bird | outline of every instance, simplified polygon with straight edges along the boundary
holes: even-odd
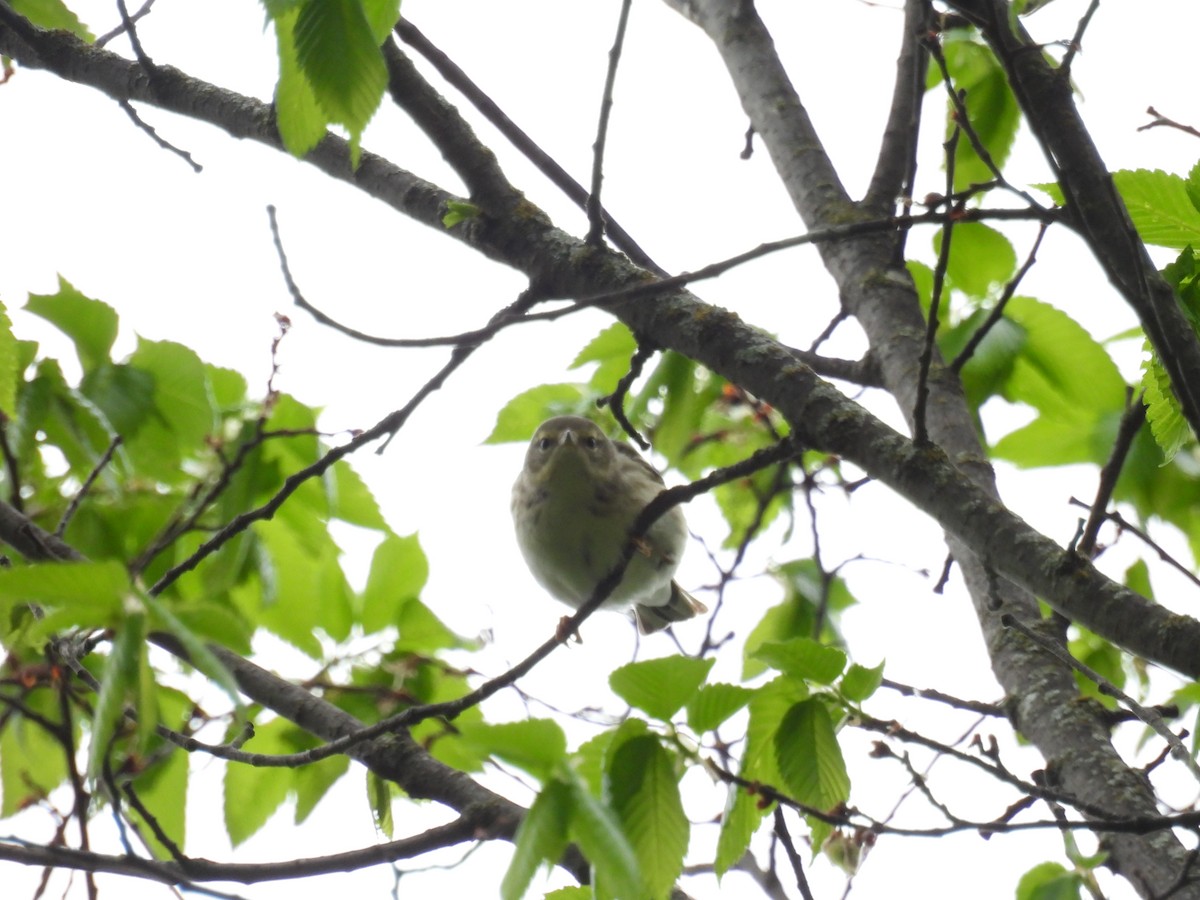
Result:
[[[518,546],[534,578],[555,598],[576,610],[591,598],[599,582],[617,565],[628,542],[632,526],[643,508],[666,487],[660,474],[628,444],[610,440],[596,423],[579,416],[558,416],[546,420],[535,430],[525,457],[524,466],[513,487],[511,506]],[[681,506],[675,505],[658,518],[634,544],[634,551],[620,582],[602,604],[605,608],[631,610],[641,633],[649,634],[708,610],[673,579],[689,537]]]

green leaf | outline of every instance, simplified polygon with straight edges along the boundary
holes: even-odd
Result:
[[[945,56],[955,89],[966,91],[965,103],[970,124],[995,165],[1002,168],[1012,148],[1020,118],[1018,105],[1009,87],[1003,68],[989,49],[977,41],[948,33],[944,46]],[[966,135],[960,135],[955,155],[954,190],[965,190],[971,185],[991,181],[995,176],[976,153]],[[954,128],[954,110],[948,99],[947,137]]]
[[[765,642],[754,649],[753,656],[781,672],[804,681],[810,681],[822,684],[832,684],[844,671],[847,660],[844,652],[836,648],[822,645],[808,638],[799,637],[783,642]]]
[[[688,724],[696,733],[703,733],[715,729],[732,715],[747,704],[754,693],[751,689],[725,683],[715,683],[702,686],[687,703]]]
[[[201,639],[196,636],[173,612],[168,605],[158,598],[143,594],[142,600],[152,615],[155,626],[168,631],[176,638],[187,652],[188,660],[192,665],[225,691],[236,708],[241,709],[241,699],[240,690],[233,675]]]
[[[715,660],[676,656],[625,664],[610,674],[609,683],[614,692],[632,706],[641,709],[654,718],[667,721],[692,698],[705,679]]]
[[[95,38],[90,31],[68,7],[60,0],[10,0],[9,4],[13,10],[37,26],[49,30],[67,30],[85,42],[91,43]]]
[[[362,594],[362,625],[365,632],[370,634],[399,623],[401,609],[411,600],[418,597],[428,578],[429,566],[416,534],[403,537],[388,534],[375,550],[366,586]]]
[[[615,752],[609,765],[606,792],[637,857],[645,890],[638,895],[665,899],[681,873],[690,835],[690,827],[682,806],[678,782],[672,757],[655,736],[647,735],[626,740]]]
[[[812,697],[791,707],[781,721],[774,740],[777,766],[793,798],[799,802],[823,811],[832,809],[848,799],[850,784],[830,714],[824,703]]]
[[[298,158],[302,158],[319,143],[326,134],[329,118],[321,108],[309,80],[302,71],[297,57],[294,34],[295,25],[299,14],[297,6],[293,5],[273,17],[277,39],[280,73],[275,92],[276,123],[285,147],[289,153]]]
[[[294,784],[295,792],[295,824],[302,824],[311,814],[333,785],[349,770],[350,760],[347,756],[339,754],[312,764],[302,766],[295,770]],[[296,749],[308,749],[308,745]],[[317,741],[311,742],[314,747]]]
[[[173,748],[165,756],[135,778],[133,785],[145,807],[153,812],[156,823],[178,848],[186,845],[187,794],[189,771],[189,754],[180,749]],[[148,843],[155,857],[162,860],[172,859],[172,851],[160,841],[138,811],[130,805],[122,810],[141,826],[139,832]]]
[[[884,665],[882,662],[874,667],[868,668],[856,663],[851,665],[841,680],[840,689],[842,694],[851,702],[860,703],[873,695],[882,682]]]
[[[60,276],[58,293],[51,295],[30,295],[25,309],[51,322],[74,342],[81,365],[86,372],[107,361],[118,331],[118,317],[112,307],[98,300],[86,297]]]
[[[1113,173],[1113,180],[1124,201],[1139,235],[1147,243],[1181,250],[1189,245],[1200,245],[1200,213],[1189,195],[1188,182],[1179,176],[1159,170],[1126,170]]]
[[[583,348],[570,365],[570,369],[577,369],[589,363],[599,363],[589,382],[592,387],[602,394],[607,394],[613,391],[621,377],[628,371],[631,357],[637,348],[637,343],[631,331],[622,322],[615,322],[594,338]]]
[[[128,615],[117,630],[104,669],[94,714],[87,772],[89,780],[94,781],[99,775],[110,749],[110,744],[123,718],[126,704],[138,684],[139,660],[145,649],[145,615],[139,612]]]
[[[87,614],[80,624],[115,625],[122,606],[122,601],[132,588],[126,568],[117,561],[101,562],[69,562],[37,563],[0,569],[0,601],[33,602],[54,606],[68,606]]]
[[[307,78],[321,107],[331,119],[345,126],[355,143],[382,100],[388,77],[382,54],[360,0],[306,0],[300,7],[294,28],[296,55],[300,68]]]
[[[955,224],[952,232],[951,251],[946,273],[951,284],[970,297],[985,298],[997,285],[1002,285],[1011,279],[1016,271],[1016,255],[1009,240],[997,230],[979,222],[961,222]],[[945,229],[939,229],[934,236],[934,250],[940,253]]]
[[[276,767],[257,767],[245,765],[228,765],[225,772],[224,791],[224,814],[226,827],[231,843],[238,846],[258,831],[286,800],[293,781],[293,770]],[[294,746],[285,739],[285,732],[296,727],[282,719],[276,719],[256,728],[254,736],[244,746],[247,751],[271,754],[293,753]]]
[[[824,596],[824,583],[816,563],[809,558],[787,562],[772,569],[770,574],[785,590],[785,598],[781,603],[767,611],[747,637],[744,645],[743,680],[750,680],[766,671],[767,665],[753,654],[763,642],[784,641],[797,635],[813,635],[819,609],[824,611],[821,641],[840,644],[836,623],[839,613],[856,602],[841,578],[835,577],[828,583],[828,597]]]
[[[1151,351],[1148,357],[1143,359],[1141,384],[1147,420],[1156,443],[1162,451],[1164,463],[1171,461],[1182,447],[1193,435],[1172,387],[1169,376],[1156,352]]]
[[[555,864],[567,847],[568,829],[573,807],[573,791],[566,783],[556,779],[547,783],[529,808],[517,831],[512,859],[500,885],[500,894],[503,900],[521,900],[542,863]]]
[[[1154,599],[1148,566],[1144,559],[1139,559],[1129,566],[1126,570],[1124,578],[1125,585],[1148,599]]]
[[[21,349],[12,331],[12,324],[4,305],[0,303],[0,413],[10,420],[16,417],[18,384],[25,367],[22,363],[22,354]]]
[[[362,0],[363,10],[376,45],[381,45],[390,35],[399,18],[400,0]]]
[[[273,632],[315,658],[320,658],[321,646],[314,633],[319,627],[336,640],[347,636],[352,618],[352,595],[339,563],[339,551],[326,530],[317,529],[309,534],[299,534],[291,527],[292,521],[278,518],[253,525],[263,552],[259,553],[260,572],[265,587],[260,622]],[[292,507],[293,516],[298,515],[298,508]]]
[[[442,221],[444,228],[449,229],[460,223],[477,217],[480,213],[480,209],[472,203],[463,201],[450,200],[445,203],[446,212],[443,214]]]
[[[714,868],[718,876],[723,876],[745,856],[752,837],[758,829],[769,805],[760,803],[761,798],[734,784],[729,789],[727,804],[722,818],[714,862]]]
[[[1014,365],[1024,347],[1026,339],[1026,330],[1007,317],[1001,317],[985,334],[961,369],[963,387],[972,408],[977,410],[990,397],[1000,392],[1011,378]],[[939,335],[939,347],[947,359],[955,359],[988,318],[991,310],[978,309],[968,317]]]
[[[195,352],[182,344],[170,341],[155,341],[139,338],[137,349],[129,359],[129,364],[153,377],[154,385],[154,400],[159,416],[182,443],[191,446],[201,445],[216,428],[217,418],[209,400],[210,392],[206,367]]]
[[[392,798],[391,783],[377,774],[372,770],[367,771],[369,801],[376,827],[383,834],[390,840],[393,838],[394,824],[392,809]]]
[[[590,396],[581,385],[569,384],[546,384],[528,390],[514,397],[500,410],[495,427],[483,443],[494,444],[529,440],[542,422],[546,419],[557,415],[582,414],[592,407]]]
[[[345,460],[338,460],[327,474],[326,483],[330,499],[330,516],[361,527],[387,532],[388,528],[386,521],[374,496],[361,477]]]
[[[1027,871],[1020,879],[1016,893],[1017,900],[1081,900],[1083,883],[1079,875],[1069,871],[1059,864],[1052,862],[1044,862]]]
[[[0,817],[6,818],[14,815],[33,803],[44,798],[68,777],[66,763],[59,738],[50,734],[39,724],[13,709],[0,732],[0,796],[3,804],[0,808]],[[30,692],[23,700],[27,708],[51,721],[58,721],[61,714],[57,701],[57,692],[43,689]]]
[[[602,896],[607,892],[616,897],[629,898],[640,896],[642,880],[637,856],[612,810],[591,794],[577,777],[570,782],[572,812],[570,818],[569,833],[595,870],[597,893]]]
[[[560,726],[551,719],[528,719],[520,721],[496,724],[478,723],[465,723],[459,726],[459,736],[483,755],[497,756],[546,782],[550,774],[562,764],[566,756],[566,738]]]

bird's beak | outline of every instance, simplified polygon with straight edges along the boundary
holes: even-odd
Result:
[[[569,429],[563,431],[560,437],[560,445],[572,444],[573,445],[577,443],[576,437],[573,431]]]

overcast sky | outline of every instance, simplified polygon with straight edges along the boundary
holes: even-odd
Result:
[[[326,429],[366,428],[400,405],[442,364],[446,351],[386,351],[353,343],[292,310],[271,243],[265,207],[274,203],[294,274],[310,301],[345,323],[381,335],[410,337],[454,333],[481,325],[524,287],[522,279],[295,160],[149,107],[141,113],[169,141],[188,150],[205,168],[200,176],[157,147],[107,98],[39,72],[20,70],[0,90],[0,163],[6,195],[0,225],[0,299],[13,314],[20,337],[53,338],[45,324],[16,312],[30,292],[52,293],[58,273],[121,313],[126,349],[135,335],[186,342],[211,362],[237,368],[264,391],[277,311],[293,316],[278,384],[308,403],[324,407]],[[564,371],[581,345],[611,320],[592,311],[561,322],[508,331],[482,349],[413,419],[384,455],[355,459],[399,532],[419,531],[432,563],[426,602],[459,633],[492,635],[492,648],[473,664],[494,675],[546,637],[562,612],[528,576],[510,537],[508,494],[524,448],[480,446],[505,400],[536,383],[584,378]],[[761,149],[750,161],[739,160],[746,123],[715,53],[702,34],[658,2],[636,3],[617,87],[604,196],[607,207],[667,270],[684,270],[802,230]],[[618,3],[587,0],[405,0],[405,13],[474,77],[508,113],[581,181],[587,181],[598,101]],[[846,571],[864,606],[845,620],[853,654],[865,665],[888,659],[888,676],[981,699],[998,698],[968,605],[959,589],[937,597],[929,591],[946,552],[936,528],[905,513],[903,542],[896,536],[897,505],[873,486],[847,501],[827,496],[823,515],[853,523],[853,535],[832,531],[823,550],[831,563],[862,553],[883,562],[857,564]],[[1185,173],[1200,154],[1197,140],[1163,128],[1139,134],[1147,106],[1195,123],[1194,73],[1194,4],[1179,0],[1102,6],[1072,72],[1086,118],[1110,168],[1147,167]],[[859,195],[869,176],[888,99],[902,13],[892,5],[784,0],[760,4],[797,85],[849,189]],[[139,31],[150,57],[234,90],[269,99],[275,78],[274,43],[259,6],[242,0],[160,0]],[[1018,874],[1053,851],[1052,837],[960,837],[952,843],[884,840],[856,881],[861,898],[893,894],[898,858],[908,860],[925,896],[1012,897]],[[837,295],[809,248],[765,259],[695,291],[796,345],[806,345],[837,310]],[[1052,231],[1022,291],[1065,309],[1103,338],[1133,324],[1132,317],[1066,235]],[[590,704],[580,694],[592,685],[597,705],[610,704],[605,674],[634,653],[634,635],[622,617],[608,615],[588,621],[584,644],[556,652],[525,684],[536,697],[569,710]],[[327,835],[263,833],[235,855],[245,861],[350,848],[374,839],[357,769],[349,795],[315,816],[339,816],[338,848]],[[1006,494],[1023,516],[1061,542],[1069,539],[1077,514],[1065,500],[1094,490],[1084,471],[1028,477]],[[462,188],[421,135],[389,109],[367,131],[364,146],[453,191]],[[582,234],[584,219],[523,161],[501,151],[511,178],[569,230]],[[487,845],[462,869],[404,882],[418,893],[468,891],[473,877],[506,864],[509,850]],[[1040,40],[1068,37],[1086,3],[1060,0],[1027,23]],[[1036,147],[1023,138],[1006,173],[1017,184],[1049,179]],[[228,848],[194,815],[189,836],[196,854],[230,859]],[[736,593],[750,623],[778,596],[761,580]],[[112,3],[86,0],[72,5],[98,34],[118,21]],[[690,589],[714,580],[701,546],[692,546],[679,578]],[[386,871],[320,882],[318,888],[391,885]],[[786,550],[764,544],[750,568],[808,553],[802,539]],[[697,503],[690,524],[713,547],[725,533]],[[926,155],[918,195],[942,187],[935,155]],[[824,898],[840,893],[840,879],[817,870],[813,886]],[[279,884],[240,891],[254,898],[291,897],[295,888]],[[842,356],[863,348],[851,326],[830,347]],[[510,696],[488,708],[495,718],[524,714]],[[302,677],[307,664],[281,652],[281,671]],[[672,652],[668,638],[644,640],[642,655]],[[931,231],[910,238],[911,252],[929,257]],[[353,535],[345,535],[353,566],[370,550]],[[720,659],[719,678],[736,679],[740,658]],[[895,713],[933,730],[936,724],[904,705]],[[886,401],[871,407],[895,425],[902,420]],[[1031,232],[1015,230],[1017,258],[1024,258]],[[209,762],[196,780],[211,791],[216,766]],[[689,882],[696,897],[719,896],[713,886]],[[685,646],[695,645],[699,625],[678,630]],[[981,817],[998,812],[995,798],[979,798]],[[519,786],[501,779],[499,788],[527,803]],[[692,844],[701,858],[715,828]],[[707,798],[690,815],[712,815]],[[1131,377],[1137,353],[1121,358]],[[942,133],[926,128],[931,149]]]

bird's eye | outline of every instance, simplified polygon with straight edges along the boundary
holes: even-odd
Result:
[[[589,449],[596,449],[599,445],[599,441],[597,437],[593,436],[589,436],[584,439],[585,446]]]
[[[538,450],[545,451],[551,448],[554,442],[548,437],[542,437],[537,443]]]

